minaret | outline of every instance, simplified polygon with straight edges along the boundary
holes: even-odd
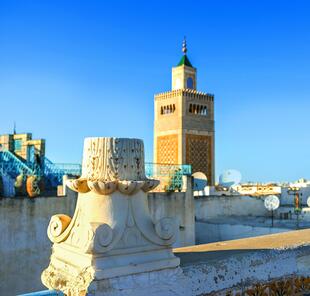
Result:
[[[193,67],[187,55],[187,44],[184,37],[182,48],[183,55],[177,66],[172,68],[172,90],[167,92],[155,95],[154,134],[154,162],[165,164],[188,164],[192,165],[192,172],[202,172],[207,176],[209,185],[214,185],[214,174],[215,170],[214,157],[214,96],[210,94],[197,91],[197,69]]]
[[[186,39],[184,38],[182,46],[182,49],[183,55],[179,63],[178,63],[177,67],[172,68],[172,90],[181,89],[192,89],[196,90],[197,85],[196,84],[196,70],[191,64],[187,56],[187,48]]]

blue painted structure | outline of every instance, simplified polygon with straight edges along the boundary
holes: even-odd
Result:
[[[33,175],[36,173],[30,167],[11,152],[7,150],[1,150],[0,153],[0,170],[13,178],[21,174],[26,175]]]
[[[165,191],[173,191],[177,190],[180,191],[183,187],[183,176],[191,176],[192,172],[191,165],[171,164],[145,163],[145,173],[148,178],[153,178],[161,180],[161,189]]]
[[[40,174],[49,180],[50,180],[52,186],[54,186],[62,183],[62,179],[64,175],[79,176],[81,175],[81,170],[82,172],[81,165],[79,164],[73,164],[57,163],[59,164],[54,163],[47,158],[45,156],[43,159],[43,169]]]
[[[35,292],[25,294],[21,294],[17,296],[64,296],[64,295],[61,291],[49,290],[45,290],[41,291]]]
[[[42,177],[47,181],[49,187],[55,187],[62,183],[63,175],[80,176],[82,169],[80,164],[63,164],[65,163],[58,164],[54,163],[45,156],[41,156],[35,151],[33,151],[33,155],[28,162],[24,161],[8,150],[2,149],[0,152],[0,174],[10,176],[11,178],[15,178],[19,175],[29,176],[34,175]],[[160,179],[164,187],[163,190],[170,191],[181,190],[183,183],[183,175],[191,176],[191,165],[166,164],[146,163],[145,168],[146,176],[150,178]]]
[[[33,161],[24,162],[24,161],[8,150],[2,149],[0,152],[0,174],[10,176],[11,178],[15,178],[19,175],[29,176],[32,175],[43,177],[48,181],[50,186],[54,187],[62,183],[62,176],[67,175],[79,176],[81,173],[81,164],[56,164],[51,161],[45,157],[40,157],[38,162],[35,157],[31,158]]]

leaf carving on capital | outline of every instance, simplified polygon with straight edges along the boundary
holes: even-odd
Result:
[[[90,190],[100,195],[107,195],[113,193],[117,188],[117,181],[106,181],[108,182],[100,181],[88,181],[87,183]]]
[[[160,181],[155,179],[149,179],[145,181],[142,187],[142,189],[144,192],[148,192],[156,188],[160,183]]]
[[[123,193],[124,194],[130,195],[135,193],[141,189],[144,186],[145,182],[146,181],[129,181],[125,180],[123,181],[119,181],[118,183],[118,187],[119,191]]]
[[[140,189],[147,193],[155,188],[159,185],[160,181],[155,179],[148,179],[140,181],[131,180],[127,181],[127,180],[103,181],[88,181],[81,186],[75,185],[79,183],[79,179],[75,180],[67,180],[66,185],[72,190],[81,193],[87,193],[91,191],[99,195],[108,195],[118,190],[122,193],[128,195],[132,195],[138,192]]]
[[[107,247],[112,243],[113,237],[113,231],[111,227],[107,224],[101,224],[100,226],[96,228],[94,236],[94,250],[98,252],[105,252]]]
[[[82,250],[85,253],[90,251],[92,246],[94,234],[94,231],[89,223],[82,222],[84,221],[83,216],[86,214],[80,209],[78,209],[77,212],[76,217],[67,239],[65,243],[69,244],[72,246]]]
[[[123,236],[123,241],[125,246],[128,247],[133,247],[145,245],[145,243],[140,232],[137,228],[127,228]]]
[[[85,178],[80,178],[78,179],[70,179],[66,181],[66,186],[68,186],[71,190],[82,193],[86,193],[90,191],[91,190],[88,185],[87,179]]]
[[[159,181],[146,178],[145,174],[144,151],[143,141],[138,139],[98,138],[86,138],[84,144],[84,150],[82,170],[82,176],[76,180],[68,180],[66,184],[71,189],[80,193],[87,193],[91,191],[100,195],[108,195],[118,190],[124,194],[129,195],[134,194],[141,189],[146,193],[159,185]]]
[[[126,225],[130,228],[135,226],[135,223],[133,215],[131,208],[129,212],[128,210],[128,214],[127,221]]]
[[[131,207],[133,216],[137,227],[146,239],[150,242],[157,245],[163,246],[167,246],[172,245],[175,241],[177,236],[178,230],[177,222],[174,218],[170,218],[166,217],[161,219],[156,223],[154,223],[148,211],[148,203],[143,192],[140,191],[133,197],[130,200]]]
[[[72,244],[71,245],[84,251],[85,253],[90,251],[92,244],[94,233],[90,225],[84,225],[83,227],[77,226],[74,227],[71,232],[68,243]]]

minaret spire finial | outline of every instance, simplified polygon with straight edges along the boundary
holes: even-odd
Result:
[[[187,48],[186,37],[185,35],[183,40],[182,47],[182,51],[185,56],[187,52]]]

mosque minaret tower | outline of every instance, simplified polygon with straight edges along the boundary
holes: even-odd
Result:
[[[184,38],[182,49],[183,55],[177,66],[172,68],[172,90],[167,92],[155,95],[154,134],[154,162],[162,164],[190,164],[192,167],[192,172],[202,172],[207,176],[209,185],[214,185],[215,171],[214,144],[214,138],[215,134],[214,127],[214,95],[197,91],[197,69],[193,67],[187,55],[187,45]]]

